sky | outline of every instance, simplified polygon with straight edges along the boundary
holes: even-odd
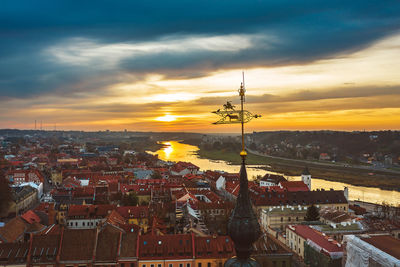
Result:
[[[239,105],[238,89],[242,81],[242,70],[245,75],[246,98],[245,109],[263,116],[246,125],[247,131],[296,130],[400,130],[400,4],[398,0],[265,1],[257,0],[148,1],[108,0],[86,1],[2,0],[0,11],[0,128],[34,129],[35,122],[45,130],[79,130],[94,131],[103,130],[217,132],[234,132],[239,130],[238,125],[211,125],[219,119],[212,111],[219,109],[227,100]]]

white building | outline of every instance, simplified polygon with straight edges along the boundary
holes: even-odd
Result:
[[[302,181],[306,184],[310,191],[311,191],[311,175],[308,169],[308,167],[306,167],[302,173],[301,176]]]

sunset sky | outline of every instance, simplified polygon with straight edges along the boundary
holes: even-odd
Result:
[[[337,130],[371,130],[400,129],[400,0],[266,1],[256,0],[146,1],[36,1],[2,0],[0,11],[0,128],[33,129],[35,120],[46,129],[74,130],[186,131],[199,132],[234,132],[238,126],[218,126],[210,124],[218,119],[211,111],[218,109],[229,99],[238,104],[238,92],[244,70],[247,90],[246,108],[255,113],[260,113],[263,117],[248,124],[247,131],[332,129]]]

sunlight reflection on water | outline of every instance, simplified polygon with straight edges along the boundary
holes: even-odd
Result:
[[[183,144],[177,141],[166,141],[161,143],[166,146],[155,152],[147,152],[153,154],[158,154],[159,158],[166,161],[183,161],[190,162],[198,166],[202,171],[209,170],[219,170],[227,172],[236,173],[240,171],[240,165],[231,165],[224,161],[218,160],[200,159],[196,153],[199,149],[198,147],[186,144]],[[356,186],[339,182],[327,181],[322,179],[312,178],[312,190],[321,189],[329,190],[331,188],[338,190],[342,190],[346,185],[349,189],[349,200],[359,200],[374,203],[381,203],[384,201],[391,204],[400,205],[400,192],[396,191],[382,190],[378,188]],[[261,166],[247,165],[247,171],[249,180],[253,180],[258,175],[264,175],[267,173],[274,173],[257,168]],[[289,180],[300,180],[300,176],[284,176]]]

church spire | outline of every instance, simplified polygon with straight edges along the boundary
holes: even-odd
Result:
[[[244,72],[243,74],[243,81],[240,87],[239,92],[241,103],[240,111],[236,111],[232,105],[230,110],[225,109],[224,113],[219,111],[213,112],[222,117],[216,124],[236,123],[240,123],[241,125],[242,149],[240,153],[242,160],[240,172],[240,188],[236,203],[228,223],[228,233],[235,245],[236,254],[237,256],[230,259],[225,263],[224,267],[239,266],[260,266],[255,260],[250,258],[253,243],[258,240],[261,235],[260,227],[249,197],[248,180],[246,169],[246,159],[247,153],[245,149],[244,130],[244,124],[254,118],[260,117],[260,115],[254,115],[244,109],[245,94],[244,77]],[[235,121],[232,121],[232,117],[234,117]],[[229,116],[229,122],[227,119]]]

